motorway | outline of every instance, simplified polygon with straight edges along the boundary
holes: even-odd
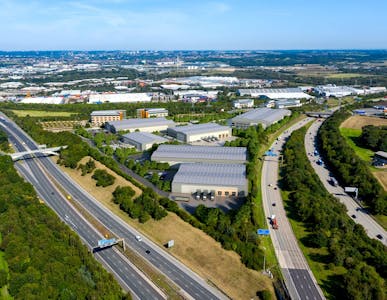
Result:
[[[319,165],[315,162],[322,157],[313,155],[316,149],[316,139],[318,130],[323,122],[314,122],[309,128],[305,137],[305,147],[308,158],[311,164],[327,191],[340,200],[347,208],[347,213],[353,220],[355,222],[363,226],[369,237],[375,239],[378,234],[382,235],[383,239],[379,240],[385,245],[387,245],[387,237],[386,232],[367,212],[367,210],[363,209],[353,198],[346,194],[341,186],[334,186],[329,183],[330,173],[325,164]]]
[[[47,175],[35,160],[28,159],[14,164],[16,169],[22,174],[24,178],[32,184],[37,192],[40,198],[44,200],[72,230],[76,232],[87,246],[91,250],[103,236],[95,230],[89,222],[83,218],[57,189],[53,183],[49,180]],[[102,251],[95,253],[95,257],[114,275],[124,289],[131,292],[134,299],[166,299],[165,295],[157,288],[134,266],[115,248],[107,248]],[[17,151],[22,151],[26,149],[20,140],[16,138],[10,129],[9,122],[5,122],[0,119],[0,123],[9,136],[9,141],[13,144]]]
[[[317,283],[297,242],[286,214],[278,185],[278,179],[280,151],[283,147],[286,138],[290,136],[291,132],[307,124],[313,118],[307,118],[292,126],[281,135],[280,139],[272,144],[271,149],[278,156],[265,156],[262,169],[261,186],[264,210],[269,228],[271,227],[269,217],[274,214],[277,219],[279,227],[277,230],[270,229],[270,234],[278,261],[280,267],[285,280],[285,284],[292,299],[325,299],[322,292]]]
[[[32,162],[39,161],[47,172],[66,190],[68,194],[92,215],[111,232],[118,237],[124,238],[126,244],[150,263],[178,286],[186,297],[194,299],[227,299],[227,297],[219,291],[208,284],[200,277],[162,249],[157,245],[145,237],[140,242],[135,239],[135,235],[141,235],[136,230],[125,223],[111,212],[85,191],[68,176],[61,171],[56,164],[46,157],[42,157],[31,160],[26,160],[27,163]],[[37,145],[15,124],[8,121],[7,123],[10,133],[14,135],[32,150],[37,149]],[[158,299],[153,297],[145,297],[144,299]],[[79,219],[79,216],[73,216],[74,219]],[[116,267],[110,266],[112,268],[116,271]],[[103,253],[104,251],[98,252]]]

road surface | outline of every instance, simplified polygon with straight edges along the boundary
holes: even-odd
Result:
[[[325,299],[322,292],[317,283],[298,244],[286,215],[278,185],[278,179],[280,151],[283,147],[286,138],[290,136],[291,132],[303,126],[313,118],[307,118],[292,126],[281,135],[280,139],[272,144],[271,149],[278,156],[265,156],[262,169],[261,185],[264,210],[269,228],[271,228],[269,217],[275,214],[279,226],[278,230],[270,229],[270,234],[278,261],[291,299],[303,299],[316,300]]]
[[[387,237],[386,232],[367,212],[367,210],[363,209],[353,198],[346,194],[341,186],[334,186],[329,183],[329,179],[331,178],[329,170],[326,168],[325,164],[319,165],[315,162],[322,157],[314,155],[314,151],[317,150],[315,142],[317,137],[317,132],[323,122],[314,122],[309,128],[305,137],[305,147],[308,158],[311,164],[327,191],[340,200],[347,208],[347,213],[353,220],[355,222],[362,225],[370,238],[377,239],[377,235],[379,234],[383,237],[382,240],[378,239],[385,245],[387,245]]]

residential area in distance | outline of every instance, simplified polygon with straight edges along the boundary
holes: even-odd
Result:
[[[192,298],[205,299],[385,299],[387,203],[387,79],[387,51],[322,51],[275,52],[278,61],[287,63],[273,65],[270,53],[250,51],[174,51],[28,52],[0,52],[0,126],[1,172],[12,176],[1,181],[13,191],[0,197],[0,243],[0,292],[5,299],[21,299],[25,294],[45,296],[39,288],[29,288],[19,277],[28,276],[31,267],[37,268],[36,255],[11,248],[23,234],[10,234],[10,226],[25,226],[10,219],[21,204],[9,198],[22,199],[37,212],[50,210],[61,231],[69,231],[90,260],[97,259],[99,267],[114,284],[114,299]],[[72,282],[69,288],[80,297],[107,290],[97,283],[99,271],[92,269],[90,261],[80,266],[75,263],[71,268],[79,268],[79,286],[86,280],[94,281],[87,292],[74,292],[76,283]],[[30,258],[29,268],[18,269],[17,250]],[[328,53],[333,58],[324,64],[316,63],[315,58]],[[11,180],[13,175],[30,187],[21,189]],[[35,276],[31,282],[40,285],[43,277]],[[259,56],[264,63],[259,66],[255,62]],[[45,235],[55,228],[50,224]],[[39,222],[29,230],[38,230]],[[377,70],[377,75],[370,75],[372,69]]]

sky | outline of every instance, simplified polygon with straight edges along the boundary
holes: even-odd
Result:
[[[13,0],[0,0],[0,50],[10,51],[15,50],[251,50],[304,49],[387,49],[387,0],[216,0],[212,1],[196,0]]]

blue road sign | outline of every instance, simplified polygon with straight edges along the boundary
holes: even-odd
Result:
[[[269,235],[270,234],[269,229],[258,229],[257,232],[258,235]]]

